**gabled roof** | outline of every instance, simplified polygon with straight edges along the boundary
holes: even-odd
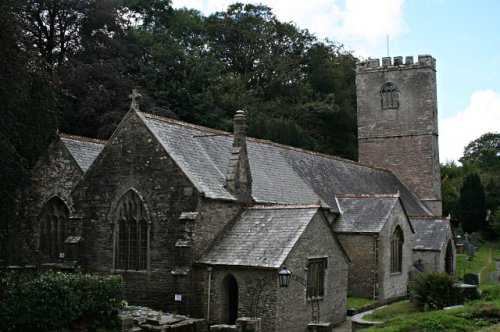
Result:
[[[222,238],[215,242],[214,246],[207,251],[198,262],[204,264],[255,267],[279,268],[282,264],[296,243],[319,208],[318,206],[312,207],[303,207],[295,206],[275,207],[257,207],[246,209],[228,230],[224,234]]]
[[[335,194],[395,194],[399,191],[404,207],[409,215],[429,215],[430,213],[410,190],[391,172],[367,166],[351,161],[257,139],[247,138],[247,147],[253,183],[252,188],[253,200],[258,203],[293,204],[315,204],[319,202],[330,207],[334,211],[338,209],[335,199]],[[232,141],[232,134],[147,114],[139,113],[144,122],[198,190],[210,198],[235,200],[234,196],[225,188],[225,179],[231,153]]]
[[[60,140],[68,150],[76,162],[83,172],[86,172],[98,155],[102,150],[106,142],[105,141],[77,136],[73,136],[64,134],[60,134]]]
[[[341,210],[341,214],[337,221],[333,224],[333,231],[340,233],[380,233],[388,218],[399,199],[397,196],[389,195],[358,195],[360,196],[353,195],[351,196],[342,196],[336,197]]]
[[[436,218],[410,218],[410,221],[415,231],[415,233],[412,239],[412,244],[413,250],[420,250],[441,251],[447,244],[448,235],[451,235],[451,227],[448,219]]]

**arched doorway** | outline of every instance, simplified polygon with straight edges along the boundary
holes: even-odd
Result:
[[[225,311],[224,315],[226,319],[227,324],[234,325],[238,316],[238,284],[236,280],[233,275],[229,274],[224,279],[223,285],[224,289],[225,299]]]
[[[454,272],[454,268],[453,264],[454,260],[452,243],[451,240],[449,240],[447,246],[445,258],[445,272],[449,274],[453,274]]]

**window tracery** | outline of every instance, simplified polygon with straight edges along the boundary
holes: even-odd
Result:
[[[398,272],[402,272],[402,265],[403,247],[404,239],[402,231],[400,227],[401,226],[397,226],[393,234],[391,242],[391,272],[394,273]]]
[[[399,107],[399,91],[397,87],[394,83],[390,82],[385,82],[382,86],[380,90],[380,96],[382,109],[397,108]]]
[[[147,270],[148,268],[150,229],[148,214],[146,205],[137,193],[132,190],[128,190],[122,197],[116,208],[115,219],[115,239],[115,268],[121,270]]]
[[[59,197],[53,197],[44,206],[40,219],[40,252],[50,258],[55,260],[59,259],[59,255],[65,252],[64,243],[68,235],[68,224],[69,210],[65,203]]]

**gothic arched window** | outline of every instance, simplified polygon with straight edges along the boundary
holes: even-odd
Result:
[[[150,230],[149,218],[146,205],[139,195],[134,190],[129,190],[123,195],[118,204],[114,215],[115,217],[115,269],[124,270],[148,270]]]
[[[404,240],[403,233],[400,227],[401,226],[397,226],[392,236],[391,243],[391,272],[395,273],[396,272],[402,272],[402,266],[403,246]]]
[[[41,253],[54,260],[59,259],[60,253],[64,253],[64,243],[68,234],[68,224],[69,210],[65,203],[59,197],[53,197],[45,204],[40,217],[40,249]]]
[[[381,102],[382,109],[394,108],[398,108],[399,106],[399,91],[397,87],[394,83],[390,82],[385,82],[382,86],[380,90],[380,94]]]

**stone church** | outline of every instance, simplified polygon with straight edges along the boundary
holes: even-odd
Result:
[[[244,112],[236,111],[233,134],[144,113],[140,110],[137,96],[133,92],[131,108],[109,140],[104,141],[61,134],[33,170],[32,187],[26,199],[26,208],[34,224],[26,244],[34,263],[46,266],[79,265],[86,271],[122,274],[126,282],[126,294],[129,302],[206,318],[210,322],[233,324],[237,317],[260,316],[264,330],[303,331],[312,319],[336,323],[345,320],[347,294],[385,301],[403,296],[407,293],[408,274],[417,256],[427,269],[454,272],[454,253],[449,222],[441,217],[439,161],[437,141],[437,115],[435,61],[431,56],[419,56],[415,64],[412,57],[377,60],[359,63],[357,67],[359,163],[245,136],[246,120]],[[287,289],[278,287],[276,274],[286,266],[294,278]],[[435,234],[431,225],[447,225]],[[263,293],[255,296],[257,287]]]

